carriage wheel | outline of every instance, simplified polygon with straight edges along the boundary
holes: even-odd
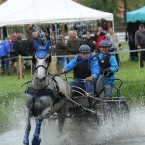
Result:
[[[116,116],[117,104],[114,102],[105,102],[103,108],[104,122],[110,125],[114,126],[115,124]]]
[[[118,109],[118,115],[119,119],[127,119],[129,116],[129,110],[128,106],[126,102],[121,102],[121,103]]]
[[[109,121],[109,122],[113,120],[113,116],[111,107],[107,104],[105,104],[104,109],[104,119],[105,121]]]
[[[94,111],[95,110],[97,112],[96,121],[98,124],[99,125],[101,125],[104,120],[104,110],[103,106],[104,102],[103,103],[99,101],[95,103],[97,104],[92,106],[94,107],[92,107]]]
[[[81,124],[81,122],[87,120],[84,118],[88,118],[90,116],[89,113],[90,112],[88,112],[82,108],[76,105],[77,104],[70,103],[69,112],[76,122],[80,122]],[[74,95],[73,100],[83,106],[83,107],[90,108],[90,101],[88,97],[82,96],[75,96]]]

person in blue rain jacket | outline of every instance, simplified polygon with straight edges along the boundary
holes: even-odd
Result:
[[[104,74],[104,96],[107,100],[107,98],[112,98],[112,84],[115,82],[113,81],[115,78],[114,74],[117,72],[118,72],[119,69],[117,61],[115,57],[114,56],[114,55],[109,54],[109,50],[108,52],[110,44],[109,43],[107,40],[103,40],[99,43],[100,51],[100,52],[98,56],[97,55],[99,65],[101,69],[101,73]]]
[[[81,45],[79,49],[79,55],[75,56],[60,72],[62,73],[69,72],[73,70],[74,80],[68,84],[70,84],[70,86],[76,86],[81,88],[92,95],[94,95],[94,85],[98,76],[99,71],[99,67],[97,58],[93,56],[93,55],[90,51],[90,47],[87,45]],[[74,89],[76,88],[71,88]]]

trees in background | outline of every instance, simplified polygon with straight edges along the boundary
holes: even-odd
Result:
[[[145,0],[77,0],[77,2],[88,7],[96,9],[101,11],[113,13],[114,15],[115,25],[121,25],[119,24],[125,25],[126,23],[126,12],[131,11],[132,11],[141,7],[145,5]],[[123,13],[123,18],[121,17],[121,13]]]
[[[0,4],[1,4],[7,0],[0,0]]]

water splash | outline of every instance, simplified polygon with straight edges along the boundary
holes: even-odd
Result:
[[[117,122],[113,126],[108,123],[104,123],[100,126],[95,125],[97,124],[92,124],[90,120],[88,120],[85,122],[80,122],[82,123],[77,122],[73,119],[67,119],[65,124],[64,126],[64,130],[63,134],[59,135],[57,128],[57,120],[53,121],[47,120],[44,121],[42,125],[42,129],[40,137],[42,138],[42,142],[41,145],[75,145],[108,145],[123,145],[121,144],[128,145],[144,145],[145,143],[145,127],[144,129],[145,123],[145,108],[143,107],[134,107],[133,109],[132,107],[130,114],[130,118],[126,120],[122,120],[122,122],[121,123]],[[16,120],[13,118],[15,113],[19,115],[21,110],[21,114],[22,115],[15,117],[20,119],[17,123],[17,125],[15,121],[14,123],[14,124],[11,128],[12,130],[4,133],[0,135],[0,145],[9,145],[13,144],[18,145],[22,144],[24,133],[25,128],[24,115],[23,109],[19,110],[18,112],[18,110],[11,112],[9,109],[9,114],[12,121]],[[31,141],[33,135],[35,123],[34,119],[32,119],[32,127],[30,136],[29,140]]]

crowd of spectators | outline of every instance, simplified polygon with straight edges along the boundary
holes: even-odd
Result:
[[[18,80],[20,77],[19,63],[17,59],[18,55],[25,56],[31,56],[35,53],[34,40],[36,40],[39,46],[43,46],[45,45],[47,40],[50,40],[51,37],[54,41],[51,40],[51,47],[55,48],[55,52],[50,48],[55,54],[55,55],[59,55],[59,57],[57,57],[57,62],[60,66],[60,70],[71,60],[73,59],[72,55],[73,55],[77,55],[79,52],[79,47],[83,44],[89,45],[91,53],[95,53],[99,54],[100,50],[99,49],[99,44],[101,41],[106,39],[109,43],[110,44],[109,51],[110,52],[114,52],[114,50],[117,51],[118,41],[117,34],[116,36],[114,32],[111,32],[112,28],[108,29],[110,34],[106,34],[106,33],[101,26],[98,27],[94,34],[95,35],[92,35],[88,32],[87,31],[85,37],[82,41],[77,35],[77,31],[75,30],[70,30],[68,33],[69,38],[66,41],[64,36],[62,35],[58,35],[55,39],[56,35],[54,31],[52,34],[53,27],[49,28],[50,32],[48,33],[42,30],[42,28],[38,33],[35,27],[35,30],[33,27],[29,26],[27,29],[27,40],[22,40],[22,34],[15,34],[17,33],[12,34],[12,35],[11,39],[7,41],[7,40],[0,41],[0,50],[1,70],[0,75],[2,75],[6,73],[7,75],[11,75],[13,72],[14,66],[17,62],[17,70]],[[22,68],[24,67],[24,61],[22,58]],[[22,75],[24,79],[24,73],[23,68],[22,70]],[[35,72],[35,68],[33,63],[33,73]],[[67,58],[63,56],[67,54]],[[55,42],[55,46],[52,46],[54,44]],[[71,55],[69,58],[68,55]],[[51,34],[51,36],[48,35]]]

